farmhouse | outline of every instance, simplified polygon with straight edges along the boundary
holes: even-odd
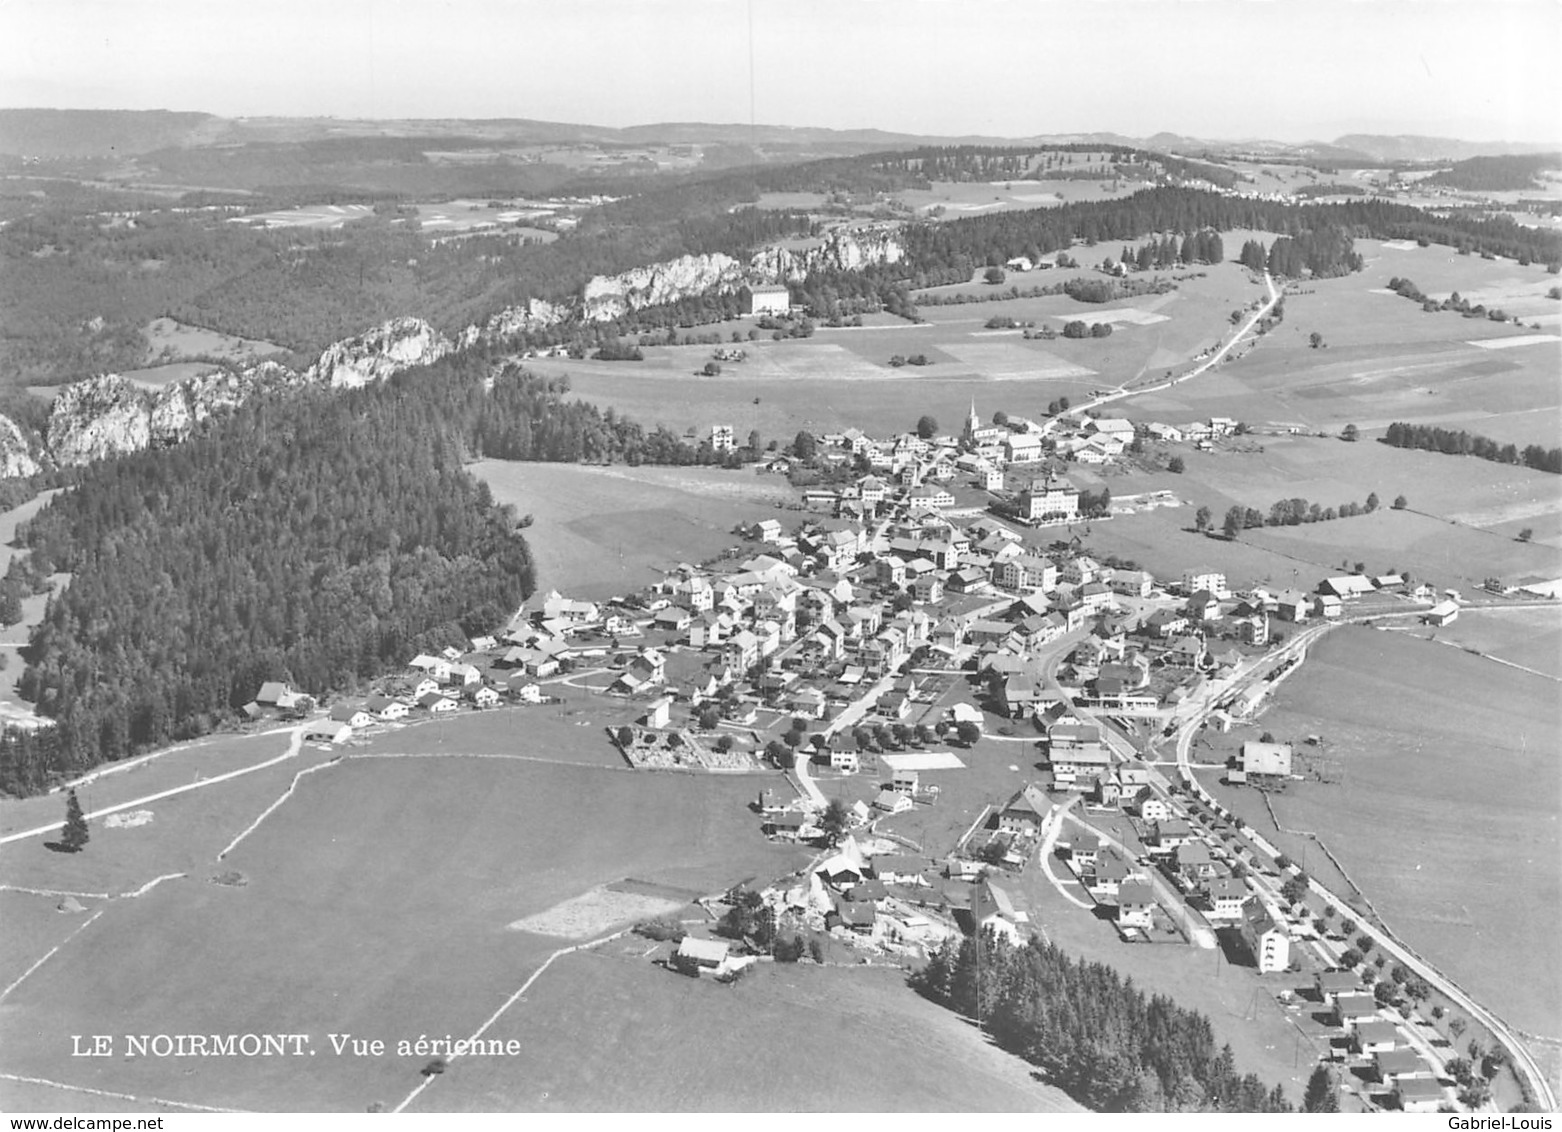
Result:
[[[254,701],[262,706],[276,708],[285,710],[296,706],[303,697],[289,688],[285,683],[271,681],[263,683]]]
[[[998,831],[1005,833],[1034,833],[1039,831],[1043,820],[1052,807],[1044,794],[1037,786],[1028,785],[1016,793],[998,813]]]
[[[309,726],[304,735],[304,742],[322,742],[336,744],[344,742],[352,737],[352,728],[345,723],[324,720]]]
[[[409,706],[403,701],[384,695],[374,695],[369,698],[365,706],[366,710],[382,721],[392,721],[405,718],[410,710]]]
[[[971,917],[974,928],[977,933],[990,929],[997,936],[1007,939],[1011,944],[1018,945],[1020,941],[1019,925],[1022,917],[1015,909],[1008,892],[985,878],[977,885],[972,894]]]
[[[374,716],[362,707],[349,703],[342,703],[333,707],[330,713],[330,720],[336,723],[343,723],[354,729],[359,729],[369,726],[374,720]]]
[[[724,966],[729,956],[729,948],[727,943],[719,940],[703,939],[687,934],[680,942],[676,955],[676,963],[683,969],[697,975],[706,971],[719,972]]]

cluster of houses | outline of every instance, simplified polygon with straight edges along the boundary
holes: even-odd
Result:
[[[1341,969],[1316,972],[1312,989],[1333,1024],[1344,1032],[1350,1054],[1362,1061],[1369,1079],[1380,1087],[1379,1091],[1387,1094],[1393,1106],[1409,1112],[1434,1112],[1451,1100],[1434,1067],[1414,1047],[1402,1026],[1378,1003],[1374,995],[1363,990],[1361,979],[1354,971]]]

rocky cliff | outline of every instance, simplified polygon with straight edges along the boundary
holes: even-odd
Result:
[[[11,418],[0,415],[0,478],[31,476],[41,469],[32,454],[28,439],[21,428]]]
[[[481,324],[466,327],[459,336],[460,347],[465,348],[482,341],[499,343],[518,334],[542,330],[567,320],[575,313],[570,306],[531,298],[526,304],[504,309]]]
[[[361,335],[338,342],[327,348],[305,375],[310,382],[322,382],[338,388],[358,387],[386,378],[403,369],[432,362],[448,354],[453,348],[451,342],[421,319],[404,317],[394,319]]]
[[[349,389],[384,379],[404,369],[436,361],[458,347],[421,319],[403,317],[328,347],[302,375],[270,361],[242,371],[219,371],[148,390],[116,374],[98,377],[64,388],[54,403],[45,439],[47,454],[60,464],[77,465],[117,454],[181,441],[212,413],[233,408],[259,390],[314,383]],[[725,254],[688,256],[590,280],[575,303],[559,304],[534,299],[499,313],[457,335],[461,348],[481,342],[498,344],[518,333],[542,329],[572,320],[606,321],[635,310],[705,294],[733,292],[748,282],[800,281],[816,270],[853,271],[872,264],[897,262],[904,253],[894,227],[838,228],[822,238],[762,249],[746,264]],[[39,469],[24,434],[13,422],[0,416],[0,476],[30,475]]]
[[[597,276],[586,284],[581,297],[581,315],[585,321],[609,321],[631,311],[699,295],[735,291],[747,281],[748,273],[743,263],[721,252],[707,255],[683,256],[673,260],[645,266],[611,277]]]
[[[322,382],[335,387],[354,387],[383,379],[406,368],[436,360],[451,351],[451,343],[420,319],[401,318],[329,347],[303,375],[272,361],[239,371],[218,370],[153,389],[144,388],[119,375],[104,375],[68,386],[55,398],[46,433],[47,451],[59,465],[78,465],[118,454],[181,442],[208,416],[234,408],[258,392]],[[0,427],[0,454],[6,440]],[[7,476],[29,472],[3,471]]]
[[[837,228],[819,240],[805,242],[800,246],[779,245],[763,249],[753,256],[750,263],[750,273],[757,280],[780,283],[802,281],[817,270],[856,271],[873,264],[898,262],[905,253],[895,228],[884,226],[875,226],[870,228]]]

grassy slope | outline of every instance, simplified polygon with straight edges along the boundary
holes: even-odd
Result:
[[[0,1020],[6,1071],[197,1103],[280,1109],[361,1109],[372,1101],[395,1101],[416,1083],[420,1059],[364,1058],[222,1059],[191,1067],[176,1062],[114,1059],[83,1068],[66,1058],[71,1032],[244,1032],[249,1029],[311,1033],[320,1048],[331,1031],[387,1038],[470,1033],[562,941],[507,931],[505,924],[603,883],[629,876],[710,891],[755,874],[780,874],[802,862],[796,852],[764,842],[746,808],[752,780],[639,775],[626,771],[494,760],[422,759],[351,761],[313,777],[223,864],[250,878],[242,889],[203,883],[204,872],[160,887],[139,900],[121,902],[10,996]]]
[[[1562,712],[1552,683],[1409,635],[1348,628],[1332,633],[1283,689],[1262,724],[1279,735],[1323,734],[1345,765],[1343,786],[1303,785],[1275,803],[1286,825],[1319,831],[1398,933],[1511,1021],[1546,1035],[1562,1031],[1562,980],[1556,960],[1562,889],[1556,810],[1561,791],[1554,739],[1562,728]]]
[[[776,504],[798,497],[783,478],[709,468],[593,467],[486,460],[470,469],[489,485],[497,502],[514,504],[520,513],[534,515],[536,522],[526,533],[536,561],[539,594],[555,587],[577,597],[599,598],[631,591],[659,579],[663,571],[680,561],[698,562],[715,555],[738,541],[732,533],[734,525],[777,516]]]
[[[653,966],[641,946],[635,958],[621,953],[575,955],[560,961],[492,1031],[493,1037],[518,1038],[526,1044],[520,1056],[464,1059],[419,1098],[415,1111],[568,1111],[586,1108],[611,1111],[1079,1111],[1066,1095],[1031,1080],[1025,1063],[989,1045],[969,1024],[905,989],[901,971],[807,967],[763,967],[734,988],[686,978]]]

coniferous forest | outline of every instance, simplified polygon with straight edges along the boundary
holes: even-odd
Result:
[[[1279,1085],[1267,1089],[1255,1074],[1237,1074],[1230,1045],[1218,1046],[1209,1019],[1160,995],[1147,995],[1107,965],[1072,959],[1056,947],[1033,938],[1025,947],[1014,947],[988,932],[945,945],[910,982],[924,996],[979,1022],[1000,1046],[1037,1066],[1044,1078],[1092,1110],[1126,1112],[1181,1111],[1288,1112],[1293,1110]]]

